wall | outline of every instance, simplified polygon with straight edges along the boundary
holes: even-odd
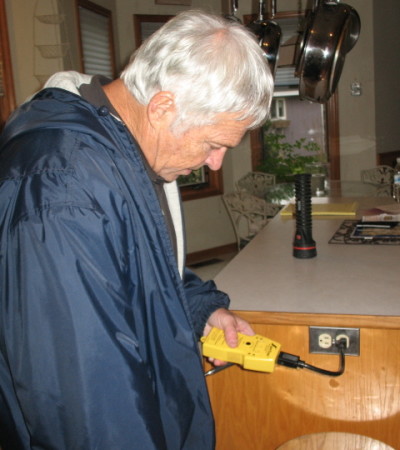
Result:
[[[34,19],[35,13],[39,12],[50,11],[58,7],[58,0],[5,0],[6,10],[10,33],[10,48],[12,56],[12,61],[17,104],[20,104],[39,89],[41,88],[41,84],[34,75],[35,67],[35,60],[34,35],[38,28]],[[61,61],[60,69],[68,69],[80,70],[80,63],[78,53],[79,47],[77,29],[75,1],[67,0],[59,0],[60,12],[65,13],[65,25],[61,28],[67,32],[67,36],[62,36],[61,41],[69,40],[70,48],[70,52],[63,62]],[[115,19],[115,0],[96,0],[97,4],[111,10]],[[52,40],[53,29],[49,26],[49,41]],[[115,36],[116,40],[116,45],[118,48],[118,36]],[[119,52],[117,55],[117,65],[119,62]]]
[[[400,111],[400,91],[398,86],[400,78],[400,65],[397,61],[400,53],[400,41],[393,31],[398,29],[398,24],[400,16],[400,3],[396,0],[386,0],[383,2],[373,2],[374,46],[375,88],[375,103],[377,112],[376,119],[377,153],[391,152],[400,150],[400,129],[399,125]]]
[[[340,133],[341,163],[341,177],[345,180],[358,180],[360,176],[360,170],[375,166],[377,161],[376,154],[400,151],[400,128],[398,124],[400,117],[400,108],[398,82],[400,75],[400,65],[392,62],[397,60],[400,50],[400,43],[397,37],[398,18],[400,17],[400,3],[396,0],[352,0],[348,2],[359,12],[361,20],[361,34],[358,42],[352,51],[347,56],[339,87]],[[350,96],[350,84],[354,81],[360,82],[362,87],[362,95],[358,97]]]
[[[372,9],[372,0],[352,0],[348,2],[359,12],[361,23],[361,31],[359,39],[356,45],[347,55],[338,90],[339,100],[341,175],[342,180],[359,180],[361,169],[372,167],[376,165],[375,108],[375,76],[373,54],[374,43]],[[353,81],[361,82],[362,89],[362,96],[352,96],[350,92],[350,86]]]
[[[9,32],[10,47],[13,70],[16,99],[17,104],[21,104],[24,100],[38,89],[39,85],[38,81],[33,77],[33,47],[32,43],[33,31],[33,18],[35,7],[34,1],[27,2],[23,0],[6,0],[5,2]]]
[[[393,57],[398,54],[398,43],[389,37],[390,28],[395,27],[395,11],[399,11],[400,3],[395,0],[348,0],[350,4],[359,12],[362,24],[360,39],[354,48],[347,56],[339,87],[339,99],[341,166],[342,180],[359,180],[360,170],[375,165],[377,145],[379,152],[398,147],[400,127],[396,126],[399,116],[399,103],[393,94],[399,75],[397,68],[388,72],[389,64],[383,49]],[[10,32],[10,42],[17,103],[21,103],[39,88],[40,84],[33,76],[32,24],[35,4],[35,0],[5,0]],[[184,202],[188,240],[188,252],[194,252],[228,244],[234,242],[233,230],[220,197],[214,197],[207,199]],[[153,0],[95,0],[101,5],[113,11],[115,38],[118,49],[117,59],[121,69],[134,47],[133,14],[174,14],[187,7],[156,5]],[[224,187],[226,192],[232,191],[236,180],[251,168],[249,140],[247,136],[239,147],[230,152],[224,163]],[[70,0],[61,0],[65,10],[68,14],[68,28],[71,32],[72,55],[73,63],[78,68],[77,56],[76,23],[74,16],[74,2]],[[222,6],[231,3],[225,0],[192,0],[191,8],[200,8],[220,14]],[[239,4],[238,17],[257,11],[257,2],[253,0],[241,0]],[[299,0],[278,0],[278,11],[294,11],[298,9]],[[362,82],[362,97],[350,96],[350,83],[355,80]],[[390,108],[386,108],[388,98],[390,98]],[[375,114],[375,107],[379,107],[379,113]],[[389,75],[390,83],[384,82]],[[307,0],[302,0],[303,7]],[[378,41],[373,41],[376,34]]]

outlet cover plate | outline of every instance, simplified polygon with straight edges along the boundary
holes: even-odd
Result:
[[[339,350],[335,344],[337,337],[341,335],[347,336],[349,340],[349,344],[345,351],[345,355],[354,356],[360,356],[360,328],[349,328],[327,327],[317,327],[311,326],[309,329],[309,353],[330,354],[340,354]],[[321,335],[323,343],[321,346]],[[330,340],[331,345],[328,344]]]

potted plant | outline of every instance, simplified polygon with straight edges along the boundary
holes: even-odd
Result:
[[[294,196],[294,175],[300,173],[312,173],[312,186],[313,195],[323,195],[326,186],[319,185],[327,181],[327,171],[328,165],[326,159],[326,155],[323,153],[319,144],[312,140],[301,138],[292,143],[287,142],[284,134],[280,133],[273,127],[272,122],[268,122],[264,127],[263,131],[264,141],[264,146],[262,163],[258,166],[257,170],[275,175],[277,184],[268,192],[268,201],[273,203],[282,204]]]
[[[322,152],[319,144],[314,141],[303,138],[298,139],[293,143],[286,142],[286,136],[272,129],[272,123],[270,122],[264,126],[264,145],[263,158],[262,162],[257,169],[263,172],[274,174],[278,183],[293,182],[293,176],[298,173],[302,173],[306,172],[306,168],[318,163],[322,163],[326,164],[326,157]]]

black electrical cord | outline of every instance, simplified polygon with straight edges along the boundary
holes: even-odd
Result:
[[[339,341],[335,344],[339,348],[340,362],[340,366],[338,371],[330,371],[308,364],[301,360],[298,356],[283,352],[280,352],[277,362],[279,364],[287,367],[298,368],[304,368],[325,375],[333,377],[339,376],[343,374],[345,370],[345,352],[346,342],[344,339]]]
[[[208,376],[213,375],[234,365],[234,363],[228,363],[224,365],[216,367],[204,373],[204,376]]]
[[[346,343],[345,339],[341,339],[333,345],[338,346],[340,358],[340,366],[338,371],[329,371],[309,364],[301,360],[299,356],[284,352],[280,352],[277,360],[277,364],[288,367],[295,368],[304,368],[318,373],[324,375],[335,377],[339,376],[343,374],[345,370],[345,353]],[[222,366],[215,367],[204,374],[205,376],[209,376],[231,367],[235,363],[229,363]]]

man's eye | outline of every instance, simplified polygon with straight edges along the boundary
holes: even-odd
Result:
[[[223,146],[217,145],[210,145],[210,149],[213,150],[220,150],[222,147]]]

